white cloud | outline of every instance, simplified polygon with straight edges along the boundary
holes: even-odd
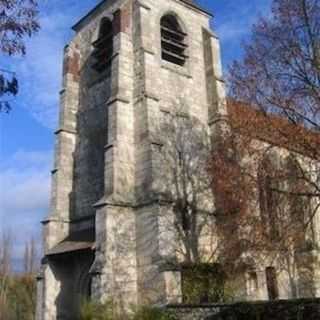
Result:
[[[39,172],[32,169],[25,171],[18,172],[14,170],[9,170],[1,174],[0,175],[1,183],[3,188],[1,191],[2,195],[1,206],[6,212],[10,212],[11,219],[14,214],[20,215],[24,211],[37,210],[46,206],[48,202],[47,199],[49,189],[48,176],[47,172]]]
[[[250,25],[252,24],[240,24],[236,21],[233,20],[226,22],[217,28],[217,32],[221,40],[225,42],[228,42],[236,40],[237,41],[242,37],[248,34],[250,30]]]
[[[16,59],[16,66],[17,74],[20,80],[21,88],[19,99],[19,103],[33,114],[34,117],[44,125],[51,128],[56,126],[58,106],[58,94],[60,89],[61,77],[63,48],[65,41],[65,34],[62,30],[69,20],[68,16],[60,15],[51,15],[44,18],[40,21],[42,28],[38,36],[30,40],[27,49],[27,56],[22,59]]]
[[[264,16],[265,17],[270,15],[271,4],[272,0],[253,0],[249,2],[246,0],[239,0],[237,1],[227,1],[224,3],[223,14],[217,15],[216,26],[215,30],[220,38],[222,49],[222,56],[225,69],[230,62],[231,62],[235,59],[239,59],[242,54],[242,42],[247,40],[251,33],[253,24],[256,23],[260,16]]]
[[[0,214],[2,222],[14,224],[27,220],[34,221],[34,215],[26,215],[23,211],[40,211],[47,208],[49,196],[50,176],[50,171],[52,160],[52,153],[48,151],[32,151],[28,152],[23,150],[18,151],[0,165]],[[46,214],[43,211],[40,215]],[[6,219],[7,215],[10,219]]]
[[[22,150],[18,150],[8,158],[4,159],[6,160],[0,164],[0,172],[9,168],[13,168],[13,166],[21,168],[21,167],[34,168],[41,168],[46,167],[51,164],[52,160],[52,152],[46,151],[28,151],[24,150],[20,149]]]
[[[12,232],[14,238],[13,259],[17,261],[21,260],[25,244],[32,236],[37,240],[37,244],[40,249],[42,240],[40,240],[41,228],[40,222],[48,213],[50,189],[50,171],[52,160],[52,153],[48,151],[26,151],[22,150],[17,152],[0,165],[0,229],[9,230]]]

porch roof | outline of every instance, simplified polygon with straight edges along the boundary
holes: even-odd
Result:
[[[59,243],[46,253],[47,256],[51,256],[69,253],[78,251],[89,250],[94,250],[95,248],[95,233],[93,229],[86,229],[88,230],[84,230],[73,232],[65,239]]]

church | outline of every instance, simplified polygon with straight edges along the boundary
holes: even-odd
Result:
[[[232,109],[227,108],[226,90],[221,67],[219,39],[210,28],[211,14],[190,0],[104,0],[73,26],[74,37],[64,50],[63,79],[60,95],[60,118],[56,138],[54,167],[52,171],[52,192],[49,216],[43,223],[44,243],[44,256],[38,279],[37,320],[74,320],[78,315],[83,297],[104,301],[112,298],[126,306],[131,305],[185,303],[183,269],[178,267],[180,261],[212,261],[217,242],[213,215],[215,204],[209,195],[211,191],[205,178],[203,161],[215,140],[228,129],[219,119],[227,119]],[[261,300],[293,297],[286,277],[278,277],[276,264],[269,261],[244,274],[238,291],[239,299]],[[316,286],[320,268],[312,268],[312,278],[309,282],[315,296],[320,293]],[[194,231],[187,216],[196,217],[192,212],[201,212]],[[181,172],[191,180],[186,185],[181,179]],[[186,216],[180,214],[179,209],[187,204]],[[312,263],[319,263],[319,256],[314,253]],[[189,241],[197,235],[197,248]],[[318,230],[320,221],[315,221],[313,229]],[[316,231],[315,242],[320,240]],[[194,174],[202,177],[193,180]],[[286,148],[279,153],[287,153]]]

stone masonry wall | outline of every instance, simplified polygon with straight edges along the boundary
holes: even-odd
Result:
[[[184,320],[206,320],[208,317],[219,314],[227,308],[229,308],[225,305],[221,304],[216,304],[214,305],[171,305],[167,306],[167,309],[179,319]]]
[[[221,304],[202,306],[192,306],[176,305],[168,306],[167,309],[177,316],[178,319],[185,320],[285,320],[315,320],[320,319],[320,299],[300,299],[298,300],[282,300],[270,302],[256,302],[252,303],[248,302],[244,303],[228,304]]]
[[[102,3],[75,27],[76,35],[69,45],[65,61],[64,89],[62,96],[61,121],[63,125],[58,134],[57,163],[54,173],[53,201],[58,209],[51,213],[55,220],[61,214],[61,221],[46,224],[46,241],[50,240],[50,248],[70,235],[70,226],[77,231],[93,225],[91,217],[95,214],[96,242],[96,258],[91,270],[93,274],[93,294],[98,300],[110,297],[123,297],[128,302],[143,301],[142,287],[147,284],[156,291],[153,301],[166,302],[168,282],[157,266],[161,256],[157,221],[153,218],[158,214],[157,190],[154,184],[155,178],[162,174],[153,164],[159,153],[159,124],[162,112],[169,112],[182,105],[186,106],[188,112],[199,119],[209,129],[209,101],[207,93],[203,38],[203,29],[210,29],[210,16],[178,0],[110,0]],[[174,65],[161,59],[160,18],[167,13],[175,14],[187,36],[187,64],[182,67]],[[113,22],[114,30],[112,65],[108,72],[98,75],[92,68],[93,41],[97,40],[100,23],[105,16]],[[44,277],[45,320],[54,320],[57,315],[57,309],[54,304],[65,281],[54,278],[52,265],[47,265]],[[117,237],[119,233],[129,235],[125,249]],[[151,225],[144,229],[144,219],[152,220]],[[113,268],[113,261],[117,261],[117,272]],[[124,227],[131,232],[123,232]]]

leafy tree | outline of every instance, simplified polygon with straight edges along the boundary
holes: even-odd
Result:
[[[36,0],[0,0],[0,52],[5,55],[19,55],[24,56],[26,53],[25,37],[30,37],[39,31],[40,27],[38,20],[38,4]],[[11,108],[9,98],[11,96],[16,96],[19,88],[17,79],[15,74],[6,68],[2,68],[0,71],[0,112],[4,111],[8,112]]]

